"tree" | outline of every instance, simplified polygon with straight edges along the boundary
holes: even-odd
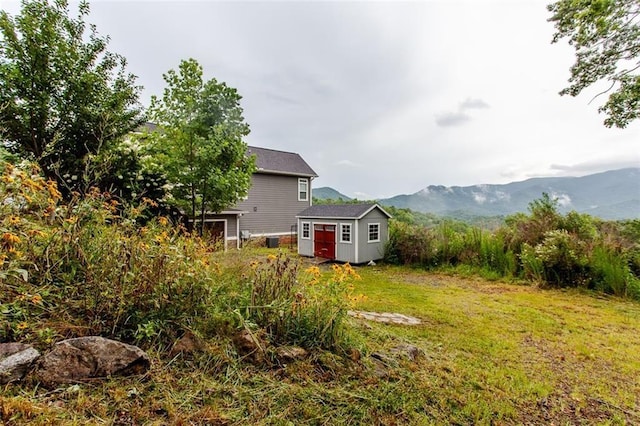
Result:
[[[204,223],[204,217],[207,212],[218,212],[234,204],[246,195],[251,183],[251,175],[255,169],[253,157],[247,157],[247,146],[242,140],[249,132],[249,126],[245,123],[239,103],[241,97],[235,89],[215,80],[203,81],[203,69],[195,59],[181,61],[178,71],[171,70],[162,76],[167,84],[162,99],[151,97],[150,117],[161,128],[154,134],[153,143],[158,159],[156,166],[162,169],[170,184],[175,206],[190,214],[191,218],[201,217],[200,234]]]
[[[135,76],[125,72],[126,61],[124,57],[107,51],[108,38],[97,35],[95,26],[90,25],[87,36],[84,18],[90,13],[87,1],[80,1],[77,19],[69,17],[68,0],[23,0],[21,14],[11,18],[5,11],[0,11],[0,106],[0,138],[7,149],[26,158],[37,161],[46,176],[57,180],[68,195],[72,190],[83,191],[89,183],[85,181],[92,166],[91,158],[140,125],[142,121],[142,110],[138,103],[139,88],[135,84]]]
[[[571,69],[570,85],[562,90],[559,94],[576,96],[589,86],[597,82],[604,81],[609,87],[595,97],[609,92],[608,100],[598,110],[608,115],[603,124],[609,127],[614,126],[624,129],[631,121],[640,118],[640,4],[637,0],[560,0],[548,6],[548,10],[554,14],[550,19],[555,25],[556,30],[552,42],[557,42],[561,39],[568,38],[576,53],[576,61]]]

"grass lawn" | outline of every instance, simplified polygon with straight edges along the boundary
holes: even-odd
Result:
[[[224,425],[265,424],[285,425],[312,424],[412,424],[639,424],[640,416],[640,303],[570,291],[544,290],[530,286],[429,273],[420,270],[399,267],[377,266],[356,268],[363,279],[356,282],[356,292],[367,296],[356,309],[400,313],[419,318],[423,322],[417,326],[388,325],[350,318],[352,346],[358,350],[342,356],[328,352],[314,353],[308,359],[270,368],[254,366],[239,359],[230,342],[223,339],[209,341],[206,353],[194,358],[161,359],[156,353],[152,369],[145,377],[115,378],[102,382],[45,390],[28,380],[23,385],[7,385],[0,394],[0,419],[7,424],[217,424]],[[382,374],[374,374],[371,353],[386,353],[403,342],[418,346],[424,353],[414,361],[399,359]]]
[[[419,422],[490,423],[591,424],[598,423],[609,424],[640,423],[640,307],[637,303],[572,291],[544,290],[535,287],[434,274],[405,268],[383,267],[359,268],[362,279],[357,286],[369,298],[359,306],[363,310],[398,312],[418,317],[424,324],[416,327],[376,325],[371,337],[378,336],[378,343],[384,346],[387,339],[401,339],[423,348],[427,355],[412,374],[416,390],[427,403],[422,406],[425,412],[413,417]]]

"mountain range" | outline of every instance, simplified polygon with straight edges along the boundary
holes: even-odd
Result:
[[[640,219],[640,168],[626,168],[578,177],[553,177],[533,178],[522,181],[505,184],[486,184],[467,186],[451,186],[431,185],[413,194],[404,194],[377,201],[382,205],[387,205],[446,216],[472,215],[477,216],[501,216],[527,211],[530,202],[541,197],[544,192],[557,200],[559,212],[575,211],[606,219]],[[349,201],[351,199],[330,187],[313,189],[313,196],[320,199]]]

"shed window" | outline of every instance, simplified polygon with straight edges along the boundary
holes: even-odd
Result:
[[[300,178],[298,181],[298,201],[308,201],[308,179]]]
[[[306,239],[310,239],[310,223],[308,222],[302,222],[302,234],[301,238]]]
[[[341,232],[340,233],[340,242],[343,243],[350,243],[352,242],[351,237],[351,224],[341,224],[340,227]]]
[[[378,223],[371,223],[369,224],[368,225],[368,242],[379,242],[380,240],[380,224]]]

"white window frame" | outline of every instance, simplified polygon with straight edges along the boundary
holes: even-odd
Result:
[[[340,233],[339,242],[342,243],[352,244],[353,238],[352,230],[353,228],[351,223],[340,223],[340,228],[339,226]],[[344,234],[344,230],[343,227],[348,227],[348,234],[349,238],[348,240],[344,240],[343,238]]]
[[[369,223],[367,228],[368,232],[367,231],[368,237],[368,243],[380,242],[380,231],[381,233],[380,223]],[[377,227],[377,239],[371,239],[372,227],[375,227],[373,226]]]
[[[299,178],[298,181],[298,201],[308,201],[309,199],[309,179],[305,178]],[[301,188],[302,184],[306,184],[306,190],[304,191],[305,195],[304,199],[300,196],[303,191],[301,191]]]
[[[310,239],[311,237],[311,223],[309,222],[301,222],[301,239]],[[307,227],[306,231],[307,235],[305,238],[305,224]]]

